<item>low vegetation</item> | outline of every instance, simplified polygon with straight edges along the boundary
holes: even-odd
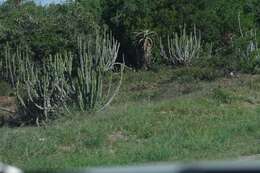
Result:
[[[13,164],[26,169],[34,169],[45,168],[52,169],[77,167],[136,164],[161,161],[199,160],[238,159],[243,156],[254,155],[260,152],[258,144],[260,132],[259,120],[260,86],[260,75],[242,75],[237,78],[219,78],[212,82],[204,81],[171,81],[167,80],[177,71],[165,67],[161,72],[137,72],[126,75],[119,95],[107,110],[96,113],[83,113],[76,111],[72,116],[68,114],[45,126],[39,127],[8,128],[8,127],[1,128],[0,151],[1,160],[6,163]]]
[[[258,146],[260,135],[259,117],[260,109],[260,77],[259,20],[258,9],[260,5],[259,0],[246,1],[242,0],[182,1],[167,0],[147,1],[134,0],[130,2],[122,0],[104,0],[70,1],[42,6],[32,1],[18,1],[8,0],[0,5],[0,132],[0,161],[28,169],[37,169],[41,168],[52,169],[77,167],[132,164],[161,161],[220,159],[239,159],[241,156],[259,154],[260,150]]]

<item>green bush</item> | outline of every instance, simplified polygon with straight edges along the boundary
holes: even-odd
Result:
[[[237,56],[239,60],[239,70],[243,72],[250,73],[256,73],[258,68],[260,67],[260,50],[258,46],[257,35],[256,31],[252,29],[246,32],[243,32],[241,27],[240,31],[241,30],[240,36],[234,39],[234,46],[235,56]]]
[[[105,24],[112,30],[115,37],[121,44],[120,54],[124,54],[126,62],[136,67],[141,67],[143,62],[134,43],[134,39],[133,32],[147,29],[154,31],[161,36],[164,42],[167,41],[167,35],[178,31],[180,26],[186,23],[188,33],[192,31],[194,24],[201,33],[201,39],[205,42],[213,42],[213,49],[224,48],[230,43],[230,37],[239,33],[237,25],[237,14],[241,11],[241,24],[245,29],[252,27],[255,22],[259,26],[257,10],[260,3],[255,0],[250,1],[238,0],[217,0],[207,1],[203,0],[191,1],[159,0],[155,1],[143,0],[134,0],[130,2],[122,0],[106,0],[68,1],[63,4],[42,7],[37,5],[31,1],[25,1],[17,7],[12,0],[7,0],[0,7],[0,24],[0,43],[10,42],[10,46],[13,48],[20,44],[24,45],[27,44],[37,60],[45,57],[49,54],[59,53],[64,50],[71,51],[76,50],[77,40],[76,36],[80,34],[89,35],[94,35],[95,29]],[[160,56],[159,39],[154,38],[154,48],[152,54],[155,55],[155,60],[159,63],[158,57]]]
[[[201,33],[201,39],[205,42],[213,43],[213,49],[226,48],[230,43],[231,37],[234,35],[239,34],[237,16],[240,11],[241,15],[241,23],[245,29],[253,26],[258,15],[256,14],[258,1],[230,0],[229,1],[223,0],[215,0],[207,1],[203,0],[189,1],[161,0],[154,1],[142,0],[144,1],[136,0],[131,1],[117,0],[101,0],[102,8],[102,18],[106,24],[110,27],[116,37],[122,45],[121,52],[125,53],[127,62],[132,64],[138,66],[139,62],[135,47],[134,48],[132,32],[147,29],[154,31],[162,37],[164,43],[167,43],[167,35],[178,31],[180,26],[186,23],[188,33],[192,31],[194,24]],[[158,56],[160,53],[160,49],[155,48],[153,54]],[[159,47],[158,43],[157,39],[157,47]]]
[[[1,25],[0,30],[0,41],[2,44],[8,42],[13,49],[18,45],[27,45],[32,52],[36,60],[41,61],[50,54],[54,54],[59,53],[65,50],[70,51],[76,50],[77,35],[81,34],[88,35],[88,34],[95,35],[95,30],[99,27],[98,22],[94,15],[90,11],[90,10],[77,3],[67,3],[60,5],[52,5],[44,7],[36,5],[33,1],[25,2],[17,7],[14,5],[12,1],[7,1],[0,6],[0,13],[1,17],[0,21]],[[0,50],[2,50],[1,46]]]

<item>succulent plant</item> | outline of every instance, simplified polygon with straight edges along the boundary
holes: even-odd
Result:
[[[200,34],[198,34],[196,30],[196,26],[194,26],[194,30],[189,35],[186,30],[186,26],[185,26],[181,28],[181,32],[179,34],[177,33],[173,33],[172,35],[168,35],[167,38],[167,45],[166,49],[162,42],[162,39],[160,39],[161,54],[166,60],[172,64],[177,65],[190,65],[192,62],[192,60],[198,57],[200,53],[202,48],[201,43],[201,38]]]
[[[153,31],[151,31],[147,29],[139,32],[134,32],[135,43],[138,48],[141,48],[141,55],[142,61],[141,59],[141,64],[144,69],[148,69],[149,68],[151,64],[152,54],[152,50],[154,46],[154,36],[157,34]]]

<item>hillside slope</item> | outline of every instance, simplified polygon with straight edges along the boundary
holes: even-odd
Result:
[[[110,107],[102,112],[93,114],[74,111],[72,115],[66,115],[43,127],[24,127],[14,128],[6,127],[0,128],[0,161],[28,169],[37,169],[41,168],[50,169],[93,166],[136,164],[142,163],[164,161],[210,160],[227,159],[235,159],[245,156],[259,154],[260,150],[260,75],[240,75],[233,77],[220,78],[210,81],[198,80],[190,75],[179,75],[178,70],[166,68],[157,72],[150,71],[146,72],[140,71],[125,75],[124,84],[119,95]]]

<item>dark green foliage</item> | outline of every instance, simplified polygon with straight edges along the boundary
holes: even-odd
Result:
[[[113,0],[103,0],[102,3],[103,10],[102,17],[104,21],[111,29],[121,44],[121,52],[126,54],[126,60],[128,64],[131,64],[137,67],[142,67],[141,57],[138,57],[137,51],[134,42],[135,38],[133,33],[138,31],[147,29],[152,30],[159,34],[162,32],[158,30],[168,30],[172,28],[169,26],[174,26],[175,21],[174,19],[176,14],[175,14],[170,11],[174,11],[168,1],[155,1],[151,2],[146,0],[141,0],[127,1],[121,0],[117,1]],[[165,8],[165,11],[161,10]],[[164,27],[167,25],[167,28]],[[161,16],[164,15],[164,17]]]
[[[167,34],[174,32],[174,31],[179,32],[179,26],[187,23],[187,30],[192,31],[194,23],[200,31],[202,39],[206,42],[213,42],[213,49],[224,48],[230,45],[232,36],[239,34],[237,17],[240,12],[241,14],[241,23],[244,28],[250,28],[255,24],[256,16],[256,4],[260,3],[256,1],[234,0],[227,1],[225,0],[214,0],[210,1],[206,0],[171,0],[147,1],[135,0],[131,1],[117,0],[102,0],[102,18],[107,25],[111,28],[122,45],[121,50],[123,52],[127,55],[128,62],[134,65],[140,65],[140,58],[136,55],[136,50],[133,44],[133,38],[132,33],[136,31],[147,29],[155,31],[158,35],[162,36],[165,42]],[[158,55],[158,50],[155,49],[155,54]]]
[[[8,1],[0,6],[0,21],[1,25],[0,30],[0,42],[4,43],[8,41],[10,45],[14,47],[19,44],[28,45],[34,54],[36,59],[38,60],[44,57],[49,54],[52,54],[66,50],[71,50],[76,47],[76,36],[79,34],[92,34],[98,26],[97,21],[92,13],[88,10],[79,4],[71,3],[60,5],[52,5],[45,7],[38,6],[32,2],[28,2],[24,3],[18,7],[14,7],[10,1]]]
[[[4,43],[8,41],[12,47],[18,44],[27,44],[34,54],[37,60],[41,59],[48,54],[54,54],[65,50],[70,51],[76,49],[76,35],[80,34],[89,35],[93,35],[96,28],[106,24],[113,32],[116,38],[121,43],[120,53],[124,55],[126,63],[135,67],[143,67],[142,55],[138,54],[138,50],[134,43],[135,38],[133,33],[147,29],[156,32],[165,42],[167,35],[173,32],[179,32],[179,26],[187,25],[187,32],[192,31],[194,24],[200,32],[201,30],[201,37],[204,43],[212,43],[213,47],[213,53],[219,55],[220,59],[216,58],[213,65],[222,68],[233,69],[233,52],[230,48],[232,38],[239,36],[238,15],[240,12],[241,24],[245,31],[255,26],[259,27],[259,15],[258,11],[260,4],[257,0],[248,1],[244,0],[214,0],[210,1],[206,0],[134,0],[130,1],[118,0],[107,0],[67,1],[67,3],[56,5],[51,5],[44,7],[38,6],[32,2],[24,2],[18,6],[13,1],[9,0],[0,6],[0,42]],[[160,59],[159,40],[157,36],[154,39],[153,58],[152,63],[163,63]],[[249,70],[244,71],[252,71],[249,64]],[[239,68],[241,64],[238,63],[238,67],[234,68]]]
[[[243,72],[250,73],[257,73],[260,65],[260,51],[258,47],[258,42],[256,32],[255,30],[250,30],[246,32],[243,32],[241,28],[241,35],[238,37],[234,39],[233,50],[234,48],[234,56],[236,56],[239,61],[238,60],[239,66],[239,68],[238,69]]]

